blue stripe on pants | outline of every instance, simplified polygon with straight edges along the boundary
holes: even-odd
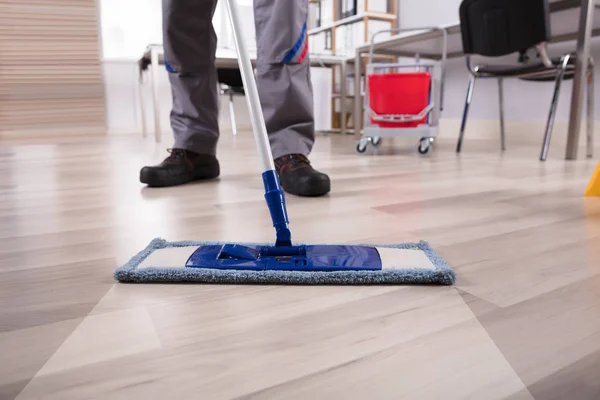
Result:
[[[307,24],[305,20],[300,36],[294,46],[286,55],[282,61],[282,63],[286,64],[290,62],[296,55],[300,49],[301,45],[302,45],[307,28]]]

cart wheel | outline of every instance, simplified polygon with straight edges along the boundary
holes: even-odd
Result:
[[[365,140],[360,140],[357,144],[356,149],[358,153],[363,153],[366,151],[368,142]]]
[[[433,138],[421,138],[420,141],[418,148],[418,152],[423,155],[427,154],[429,153],[432,146],[431,146],[433,142]]]
[[[372,137],[371,140],[371,144],[375,147],[379,146],[381,143],[381,137]]]

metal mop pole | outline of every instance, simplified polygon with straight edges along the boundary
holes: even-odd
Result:
[[[274,164],[269,140],[253,71],[245,40],[242,32],[240,18],[236,0],[226,0],[227,8],[233,30],[234,40],[236,47],[242,79],[245,90],[247,102],[250,112],[250,116],[257,148],[263,171],[262,175],[265,189],[265,197],[277,235],[276,246],[291,246],[291,236],[284,195]]]

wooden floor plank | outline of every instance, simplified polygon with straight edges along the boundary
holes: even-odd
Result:
[[[274,234],[264,200],[254,142],[249,131],[235,137],[224,135],[218,146],[223,171],[219,180],[164,189],[147,189],[137,181],[140,167],[163,159],[169,138],[161,146],[138,137],[120,136],[62,142],[0,145],[0,357],[0,399],[237,398],[441,398],[530,399],[555,398],[567,388],[574,399],[598,395],[600,338],[600,202],[582,196],[596,163],[593,159],[565,162],[554,148],[547,163],[537,161],[538,146],[521,145],[500,153],[496,144],[473,140],[458,158],[450,141],[440,140],[429,157],[419,157],[412,142],[386,140],[375,154],[356,155],[352,137],[319,136],[311,160],[316,167],[330,174],[333,192],[324,198],[310,199],[287,196],[294,240],[316,243],[393,243],[426,240],[454,267],[459,278],[455,287],[292,287],[279,286],[117,285],[111,274],[155,237],[176,240],[272,241]]]

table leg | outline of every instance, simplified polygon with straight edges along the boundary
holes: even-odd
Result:
[[[587,91],[587,150],[586,154],[587,158],[593,158],[593,151],[594,143],[593,145],[594,127],[595,122],[594,113],[594,77],[595,73],[594,68],[595,66],[593,62],[590,62],[588,74]]]
[[[357,52],[355,57],[354,68],[354,103],[353,122],[355,135],[356,139],[360,139],[361,135],[362,123],[362,102],[360,86],[361,82],[361,53]]]
[[[139,74],[138,87],[138,93],[140,105],[141,118],[142,130],[142,137],[145,138],[147,137],[147,128],[146,113],[146,109],[144,95],[144,72],[140,70]]]
[[[340,112],[341,116],[340,127],[340,134],[345,136],[346,132],[346,103],[347,99],[346,78],[346,61],[342,61],[339,66],[340,68]]]
[[[573,160],[577,159],[578,144],[581,125],[582,109],[585,94],[586,80],[588,78],[587,69],[590,53],[590,48],[591,34],[593,22],[593,16],[595,5],[595,0],[581,0],[579,29],[576,52],[576,65],[573,83],[566,150],[566,160]]]
[[[151,50],[151,57],[152,79],[152,96],[154,116],[155,128],[155,140],[158,144],[161,140],[161,134],[160,115],[158,95],[158,81],[159,77],[158,73],[159,66],[158,51],[153,47]]]

